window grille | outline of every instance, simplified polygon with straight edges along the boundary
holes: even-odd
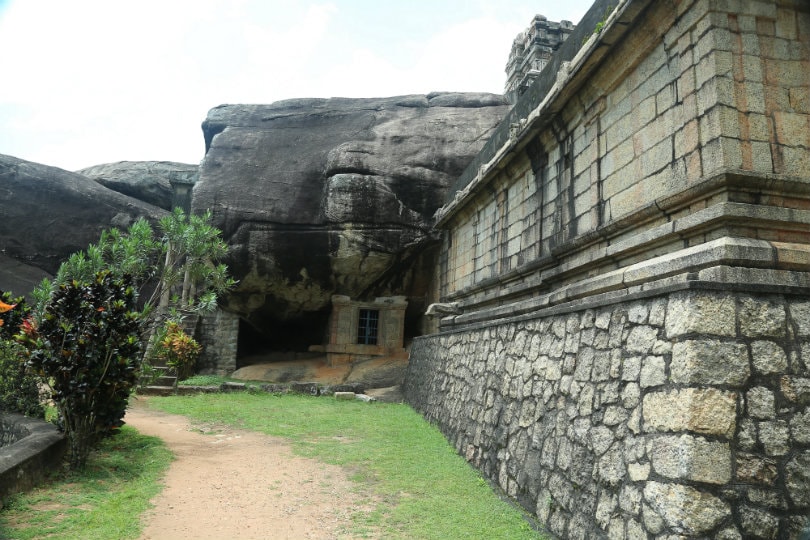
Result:
[[[379,310],[361,309],[359,310],[358,333],[357,343],[367,345],[377,345],[378,335]]]

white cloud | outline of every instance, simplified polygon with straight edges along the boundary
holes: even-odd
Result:
[[[13,0],[0,6],[0,65],[5,81],[0,87],[0,152],[71,169],[108,161],[153,159],[198,162],[203,156],[203,141],[199,125],[210,108],[223,103],[265,103],[296,97],[371,97],[446,90],[501,92],[505,78],[503,70],[513,37],[528,24],[537,9],[553,19],[565,18],[572,8],[584,13],[588,0],[544,5],[536,0],[469,1],[463,0],[410,0],[407,4],[362,0],[334,0],[326,3],[301,0],[144,0],[129,2],[104,0]]]

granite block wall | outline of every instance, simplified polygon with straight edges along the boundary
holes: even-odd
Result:
[[[580,310],[575,307],[480,324],[466,329],[418,338],[413,345],[405,390],[407,400],[440,427],[461,454],[536,517],[553,534],[562,538],[798,538],[810,513],[810,298],[800,296],[688,289]]]

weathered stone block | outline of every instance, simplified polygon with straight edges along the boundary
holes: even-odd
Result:
[[[785,326],[786,314],[784,306],[780,303],[773,301],[756,299],[751,297],[741,299],[739,309],[740,329],[743,335],[749,337],[780,337],[785,335]]]
[[[746,536],[751,538],[776,539],[779,527],[779,520],[774,516],[752,507],[744,507],[740,509],[740,515],[743,532]]]
[[[770,142],[769,122],[767,116],[764,114],[758,114],[752,113],[745,116],[745,120],[740,121],[747,121],[749,137],[752,141]]]
[[[593,428],[589,435],[590,446],[592,449],[595,455],[600,456],[605,453],[615,440],[615,437],[612,430],[605,426],[600,425]]]
[[[810,336],[810,302],[793,302],[789,304],[789,310],[793,321],[796,326],[798,336],[802,337],[806,337]]]
[[[784,373],[787,368],[787,356],[783,348],[776,343],[769,341],[755,341],[751,345],[752,362],[755,372],[765,375]]]
[[[649,353],[656,342],[659,330],[655,327],[643,325],[639,325],[632,328],[627,338],[625,349],[630,352],[645,353]]]
[[[736,335],[736,309],[734,298],[729,295],[710,293],[699,293],[685,292],[672,295],[668,303],[666,320],[665,325],[667,337],[671,339],[683,335],[695,332],[712,335],[731,336]]]
[[[810,153],[804,148],[797,148],[782,146],[781,149],[782,156],[781,167],[776,167],[779,173],[800,176],[810,169]]]
[[[775,415],[775,404],[774,393],[765,387],[758,386],[751,389],[747,392],[745,397],[746,403],[746,411],[750,417],[758,419],[773,419]]]
[[[647,356],[643,358],[639,379],[639,383],[641,387],[645,388],[662,385],[666,382],[666,364],[664,358],[660,356]]]
[[[740,426],[738,436],[738,444],[741,449],[751,451],[757,444],[757,433],[756,425],[752,419],[748,418],[742,418],[739,423]]]
[[[731,514],[730,506],[713,495],[699,491],[691,487],[677,484],[667,484],[651,481],[644,487],[644,496],[646,501],[674,532],[690,535],[698,535],[710,531]]]
[[[753,504],[760,506],[774,509],[787,510],[788,506],[785,499],[777,488],[752,488],[747,490],[747,499]]]
[[[810,113],[810,88],[806,87],[799,88],[791,88],[789,91],[789,98],[791,107],[798,112],[805,113]]]
[[[774,112],[774,126],[776,129],[776,138],[777,142],[790,146],[795,146],[807,144],[808,136],[808,129],[810,129],[810,117],[805,114],[801,114],[782,112]]]
[[[742,540],[742,537],[736,528],[730,527],[718,532],[714,540]]]
[[[787,464],[785,468],[786,473],[786,477],[785,481],[788,492],[794,505],[806,507],[810,505],[810,450],[806,450],[796,454]]]
[[[771,485],[775,482],[778,477],[778,470],[776,462],[772,459],[762,457],[757,455],[738,453],[736,457],[736,474],[735,478],[739,481],[752,484]]]
[[[785,375],[780,378],[780,389],[781,393],[789,402],[797,404],[810,404],[810,378],[802,377],[797,377]]]
[[[767,455],[776,456],[786,455],[790,450],[790,433],[788,425],[784,420],[775,420],[773,421],[763,421],[758,424],[758,435],[759,441],[764,447]]]
[[[617,507],[617,497],[608,493],[603,492],[599,498],[596,508],[595,517],[596,521],[602,529],[607,529],[610,523],[610,519]]]
[[[810,408],[806,408],[803,412],[798,413],[791,419],[790,424],[791,437],[794,442],[801,444],[810,444]]]
[[[696,433],[722,436],[728,438],[733,436],[736,426],[736,410],[737,394],[712,388],[706,389],[686,388],[682,389],[648,393],[644,396],[642,404],[643,412],[644,432],[670,432],[691,431]]]
[[[750,374],[747,348],[745,344],[721,342],[716,340],[689,340],[675,344],[673,348],[671,366],[671,382],[686,384],[725,384],[735,386],[741,386],[747,381]]]
[[[731,454],[729,444],[713,441],[708,441],[699,437],[684,434],[680,436],[663,436],[657,437],[651,442],[648,454],[655,472],[667,478],[682,480],[690,480],[714,484],[725,484],[731,480]]]
[[[651,534],[658,534],[664,529],[665,523],[661,516],[650,506],[643,502],[642,507],[642,519],[645,527]]]
[[[617,486],[627,473],[623,454],[617,444],[613,447],[604,454],[598,461],[595,474],[599,481],[611,486]]]
[[[632,463],[628,464],[628,475],[632,481],[642,481],[646,480],[649,476],[650,471],[651,467],[649,461],[644,463]]]

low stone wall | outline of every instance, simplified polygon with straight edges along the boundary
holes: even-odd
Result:
[[[15,433],[12,444],[0,446],[0,509],[3,500],[12,494],[32,488],[44,479],[47,472],[57,467],[66,451],[66,443],[63,435],[54,425],[41,420],[28,418],[18,414],[0,412],[1,431]]]
[[[16,422],[14,422],[4,416],[0,416],[0,448],[12,445],[30,434],[30,432],[22,425]]]
[[[669,538],[674,535],[720,538],[797,538],[810,514],[810,301],[807,297],[693,289],[697,284],[663,294],[619,302],[562,307],[417,339],[413,346],[405,390],[406,399],[442,430],[462,455],[542,522],[554,534],[564,538]]]

